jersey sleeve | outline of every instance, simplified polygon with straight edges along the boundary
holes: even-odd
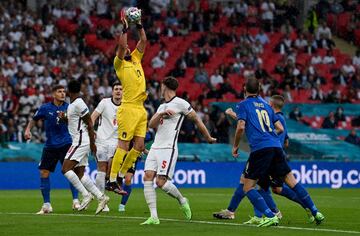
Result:
[[[270,114],[272,119],[272,123],[274,124],[281,119],[279,117],[275,112],[273,112],[272,108],[268,111],[270,111]]]
[[[237,119],[240,120],[244,120],[246,123],[247,119],[247,115],[245,107],[243,103],[240,103],[236,105],[236,112],[235,110],[237,117]]]
[[[131,53],[132,59],[134,59],[138,62],[141,62],[142,59],[144,54],[143,52],[140,52],[137,48]]]
[[[89,110],[87,106],[83,100],[81,99],[77,104],[76,106],[77,112],[80,117],[84,117],[85,115],[89,113]]]
[[[193,109],[189,103],[187,101],[183,100],[181,107],[181,113],[185,115],[185,116],[188,115],[192,110],[193,112]]]
[[[104,99],[102,99],[96,108],[95,111],[99,113],[100,114],[102,114],[105,108],[105,103]]]
[[[44,105],[42,105],[36,112],[33,117],[33,120],[37,121],[41,119],[44,119],[45,117],[46,111],[44,110],[46,110]]]
[[[118,71],[120,68],[123,62],[123,60],[122,60],[117,56],[114,57],[114,63],[113,61],[115,71]]]

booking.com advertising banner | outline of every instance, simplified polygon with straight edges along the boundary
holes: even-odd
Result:
[[[192,162],[178,162],[173,180],[179,187],[200,188],[229,188],[236,187],[245,164],[241,162],[196,163]],[[360,188],[360,163],[302,162],[290,162],[293,172],[297,180],[307,187],[322,188]],[[37,168],[37,163],[31,162],[4,162],[0,164],[0,189],[38,189],[40,184],[39,181],[39,172]],[[68,188],[68,183],[60,171],[60,166],[58,165],[55,173],[51,175],[51,184],[52,188]],[[138,168],[134,176],[133,181],[134,187],[143,187],[142,179],[143,175],[143,163],[139,163]],[[96,163],[91,161],[88,169],[87,167],[87,172],[94,181],[96,174]]]

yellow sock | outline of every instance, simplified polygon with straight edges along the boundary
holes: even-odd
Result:
[[[137,159],[141,153],[133,148],[127,153],[125,160],[122,165],[120,169],[120,172],[121,176],[125,176],[125,175],[129,169],[133,166],[134,163]]]
[[[124,149],[118,148],[117,148],[113,158],[110,175],[110,182],[112,182],[116,181],[117,175],[123,163],[124,158],[127,153]]]

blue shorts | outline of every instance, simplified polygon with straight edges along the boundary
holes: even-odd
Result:
[[[51,172],[55,172],[54,171],[58,162],[59,160],[62,165],[67,152],[71,146],[71,143],[58,148],[44,148],[42,154],[41,161],[40,161],[38,169],[42,170],[47,170]]]
[[[270,175],[272,179],[278,179],[286,176],[291,170],[287,163],[285,155],[281,148],[274,148],[270,147],[272,148],[267,148],[261,149],[251,153],[248,160],[245,168],[244,173],[245,178],[256,180],[268,180]]]

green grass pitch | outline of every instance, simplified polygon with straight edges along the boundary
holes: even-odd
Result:
[[[191,222],[184,221],[176,201],[157,189],[158,201],[158,212],[162,224],[154,226],[142,226],[138,225],[150,215],[141,189],[134,189],[124,213],[117,212],[117,207],[121,197],[111,193],[110,213],[94,216],[96,205],[95,200],[86,212],[72,212],[71,207],[71,195],[69,190],[55,190],[51,192],[52,205],[54,209],[54,214],[43,216],[34,215],[42,206],[40,191],[0,191],[0,235],[111,235],[164,235],[168,236],[177,235],[277,235],[309,235],[313,236],[320,235],[360,235],[360,189],[343,189],[339,190],[319,189],[309,189],[310,193],[319,208],[326,217],[325,223],[319,226],[306,223],[306,216],[305,211],[295,204],[282,197],[275,196],[275,200],[284,215],[279,227],[263,228],[241,225],[252,213],[249,201],[244,199],[237,211],[236,219],[223,221],[212,218],[212,212],[226,208],[234,189],[181,189],[184,195],[189,198],[193,213],[193,218]]]

